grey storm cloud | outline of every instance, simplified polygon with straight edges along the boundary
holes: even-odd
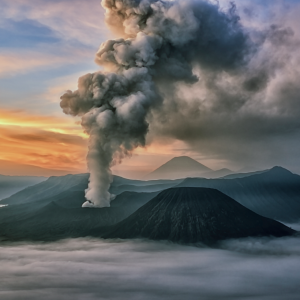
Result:
[[[87,159],[90,176],[89,186],[85,196],[97,207],[109,206],[112,196],[108,191],[112,179],[110,168],[132,152],[137,146],[145,146],[150,123],[157,123],[152,119],[161,118],[156,112],[167,108],[171,98],[175,97],[173,90],[175,85],[179,83],[190,85],[197,83],[201,78],[195,73],[195,68],[214,74],[220,73],[235,74],[248,65],[251,58],[259,49],[262,38],[256,42],[252,40],[247,30],[240,24],[235,5],[231,3],[228,10],[223,10],[218,4],[207,1],[171,1],[149,0],[140,1],[126,0],[103,0],[102,5],[106,11],[106,22],[113,32],[117,33],[120,37],[103,43],[97,53],[95,61],[105,69],[96,73],[83,76],[79,79],[78,90],[66,92],[61,98],[61,107],[66,114],[82,117],[82,126],[89,135],[89,149]],[[259,88],[259,79],[252,79],[245,83],[248,89]],[[92,206],[88,202],[84,205]],[[172,113],[171,109],[167,114]]]
[[[183,246],[166,242],[158,242],[142,240],[134,240],[124,241],[120,240],[80,239],[65,240],[53,243],[33,244],[24,244],[20,243],[10,244],[1,243],[0,298],[4,300],[19,299],[50,299],[72,300],[121,299],[162,299],[166,300],[199,299],[253,299],[260,300],[299,299],[300,237],[276,238],[250,238],[221,242],[220,249],[200,248],[189,246]]]
[[[186,142],[191,150],[201,153],[202,157],[215,158],[234,166],[240,167],[248,164],[260,168],[271,167],[278,164],[282,164],[300,173],[300,167],[297,154],[300,150],[300,88],[298,79],[300,74],[300,57],[299,52],[300,38],[298,14],[300,7],[296,5],[285,11],[285,17],[274,1],[274,10],[270,16],[264,18],[264,22],[257,21],[253,27],[244,27],[255,45],[251,58],[245,64],[241,64],[239,68],[223,71],[211,69],[206,69],[201,66],[196,66],[193,71],[199,78],[198,82],[192,85],[178,83],[172,87],[164,86],[163,91],[165,97],[163,105],[158,109],[153,109],[149,117],[150,128],[149,133],[149,143],[154,139],[166,137],[177,139]],[[247,15],[241,16],[241,23],[246,22]],[[264,10],[262,4],[254,8]]]

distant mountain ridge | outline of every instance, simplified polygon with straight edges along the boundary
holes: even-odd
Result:
[[[20,191],[29,186],[32,186],[41,182],[45,181],[48,177],[30,176],[17,176],[1,175],[0,173],[0,200],[8,197]]]
[[[125,219],[163,190],[172,187],[200,187],[217,189],[246,207],[263,216],[290,223],[300,221],[300,176],[280,167],[275,167],[270,170],[241,178],[223,179],[188,178],[181,180],[162,180],[146,181],[132,180],[115,176],[110,191],[118,196],[111,203],[111,207],[103,209],[84,209],[80,207],[86,201],[84,191],[87,187],[89,174],[69,175],[58,177],[51,177],[43,182],[27,188],[6,199],[0,201],[0,205],[7,204],[9,206],[0,208],[0,237],[10,240],[30,239],[39,240],[50,240],[62,238],[75,237],[99,234],[97,229],[112,225]]]
[[[255,174],[251,173],[241,178],[223,179],[188,178],[181,180],[164,180],[144,181],[132,180],[115,176],[110,189],[112,193],[118,195],[124,192],[151,193],[158,192],[170,187],[205,187],[217,189],[229,196],[248,208],[263,216],[290,223],[297,222],[300,220],[300,176],[292,173],[280,167],[274,167],[273,169]],[[46,181],[27,188],[6,199],[0,200],[0,205],[15,205],[39,201],[49,201],[54,197],[58,197],[63,193],[64,199],[71,198],[73,192],[78,191],[80,195],[82,203],[85,201],[84,192],[88,184],[88,174],[80,174],[78,175],[69,175],[58,177],[51,177]]]
[[[275,167],[267,171],[261,173],[255,174],[241,178],[225,179],[212,179],[212,180],[201,178],[187,178],[177,185],[177,187],[202,187],[218,189],[218,190],[231,197],[246,207],[263,216],[285,222],[298,222],[300,219],[300,176],[292,173],[289,171],[281,167]]]
[[[73,175],[69,175],[61,176],[53,176],[48,178],[47,180],[32,186],[26,188],[7,198],[0,201],[0,204],[7,204],[11,205],[16,204],[22,204],[37,201],[41,199],[46,198],[57,195],[62,192],[75,188],[82,191],[87,188],[89,174],[77,174]]]
[[[257,171],[245,173],[236,173],[225,175],[227,176],[219,177],[222,179],[230,179],[241,178],[248,177],[250,176],[260,174],[268,171],[270,170],[260,170],[262,171]]]
[[[225,176],[230,176],[230,174],[234,174],[232,173],[234,172],[226,168],[223,168],[223,169],[207,172],[206,172],[202,174],[201,173],[201,177],[208,178],[208,179],[212,179],[219,178]]]
[[[7,198],[1,200],[0,204],[16,205],[39,201],[44,199],[53,197],[62,193],[76,191],[84,192],[88,185],[89,174],[85,173],[83,174],[71,174],[63,176],[55,176],[49,177],[46,181],[26,188]],[[158,180],[148,181],[132,180],[117,176],[113,176],[113,181],[110,188],[110,192],[117,195],[125,191],[142,192],[156,192],[179,184],[183,180]]]

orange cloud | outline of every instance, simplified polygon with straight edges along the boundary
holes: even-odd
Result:
[[[81,126],[75,121],[70,118],[66,117],[60,117],[40,115],[36,115],[30,114],[23,110],[15,110],[1,109],[0,107],[0,126],[5,126],[7,127],[16,126],[24,128],[34,128],[43,129],[51,132],[55,132],[65,134],[71,134],[84,137],[88,137],[83,133]]]
[[[20,110],[0,110],[0,140],[1,148],[0,153],[0,174],[4,173],[1,168],[7,162],[23,165],[35,166],[49,170],[49,174],[53,175],[53,170],[57,170],[57,175],[61,175],[61,171],[71,173],[86,172],[86,164],[85,159],[87,147],[87,136],[83,133],[80,125],[76,124],[68,118],[61,118],[49,116],[32,115]],[[17,175],[17,168],[15,173],[9,175]],[[30,175],[35,175],[30,171]],[[43,175],[47,176],[46,171]]]
[[[23,110],[10,110],[0,109],[0,142],[1,146],[0,155],[0,174],[15,175],[42,175],[46,176],[72,173],[87,172],[86,165],[86,157],[88,136],[84,134],[80,124],[73,119],[66,116],[59,117],[43,115],[31,114]],[[124,159],[122,164],[113,168],[114,173],[126,177],[139,178],[151,171],[155,167],[167,161],[175,152],[171,149],[175,145],[163,146],[158,143],[150,146],[145,149],[140,147],[131,158]]]
[[[15,175],[30,175],[43,176],[62,175],[70,173],[80,173],[87,172],[86,163],[88,136],[84,134],[79,122],[66,116],[58,117],[55,116],[31,114],[23,110],[10,110],[0,109],[0,174]],[[145,148],[138,148],[130,158],[125,158],[121,164],[117,165],[112,168],[114,174],[130,178],[141,178],[173,157],[181,155],[188,155],[194,158],[194,154],[184,149],[185,145],[179,141],[165,141],[156,140]]]

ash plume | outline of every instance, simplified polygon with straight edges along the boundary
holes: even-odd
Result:
[[[172,104],[172,98],[176,98],[172,90],[180,82],[190,86],[201,80],[195,71],[199,69],[211,74],[224,73],[234,76],[247,66],[252,57],[257,51],[263,39],[252,40],[248,32],[240,23],[235,6],[232,2],[227,10],[221,9],[219,5],[210,1],[182,0],[172,1],[142,0],[103,0],[102,4],[106,12],[105,16],[107,24],[119,38],[104,42],[98,50],[95,61],[104,69],[95,73],[82,76],[78,83],[78,90],[66,92],[61,98],[61,106],[64,113],[82,117],[82,126],[89,135],[89,148],[87,159],[90,176],[89,186],[86,192],[86,199],[91,201],[95,207],[109,207],[112,196],[108,192],[112,178],[110,168],[132,152],[136,147],[145,146],[149,125],[155,115],[163,122],[167,116],[159,116],[157,113],[166,101]],[[248,90],[260,89],[259,79],[253,78],[244,84]],[[170,112],[179,108],[174,100],[174,106]]]

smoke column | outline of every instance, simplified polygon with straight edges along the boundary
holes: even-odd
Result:
[[[159,107],[163,103],[165,87],[171,87],[179,81],[192,84],[199,80],[192,70],[198,67],[219,72],[233,72],[248,62],[256,49],[245,30],[240,24],[235,5],[231,4],[228,10],[222,10],[219,5],[208,1],[184,0],[173,1],[139,0],[103,0],[102,5],[106,11],[105,15],[106,23],[113,32],[118,35],[118,39],[105,41],[100,47],[96,55],[96,63],[103,67],[103,71],[85,75],[79,78],[77,91],[68,91],[62,96],[60,105],[64,113],[82,117],[82,126],[89,135],[89,146],[87,161],[90,174],[89,185],[86,191],[86,199],[91,201],[94,207],[104,207],[109,206],[112,197],[108,191],[112,180],[111,167],[130,154],[137,146],[144,146],[149,125],[147,121],[147,117],[153,108]]]

